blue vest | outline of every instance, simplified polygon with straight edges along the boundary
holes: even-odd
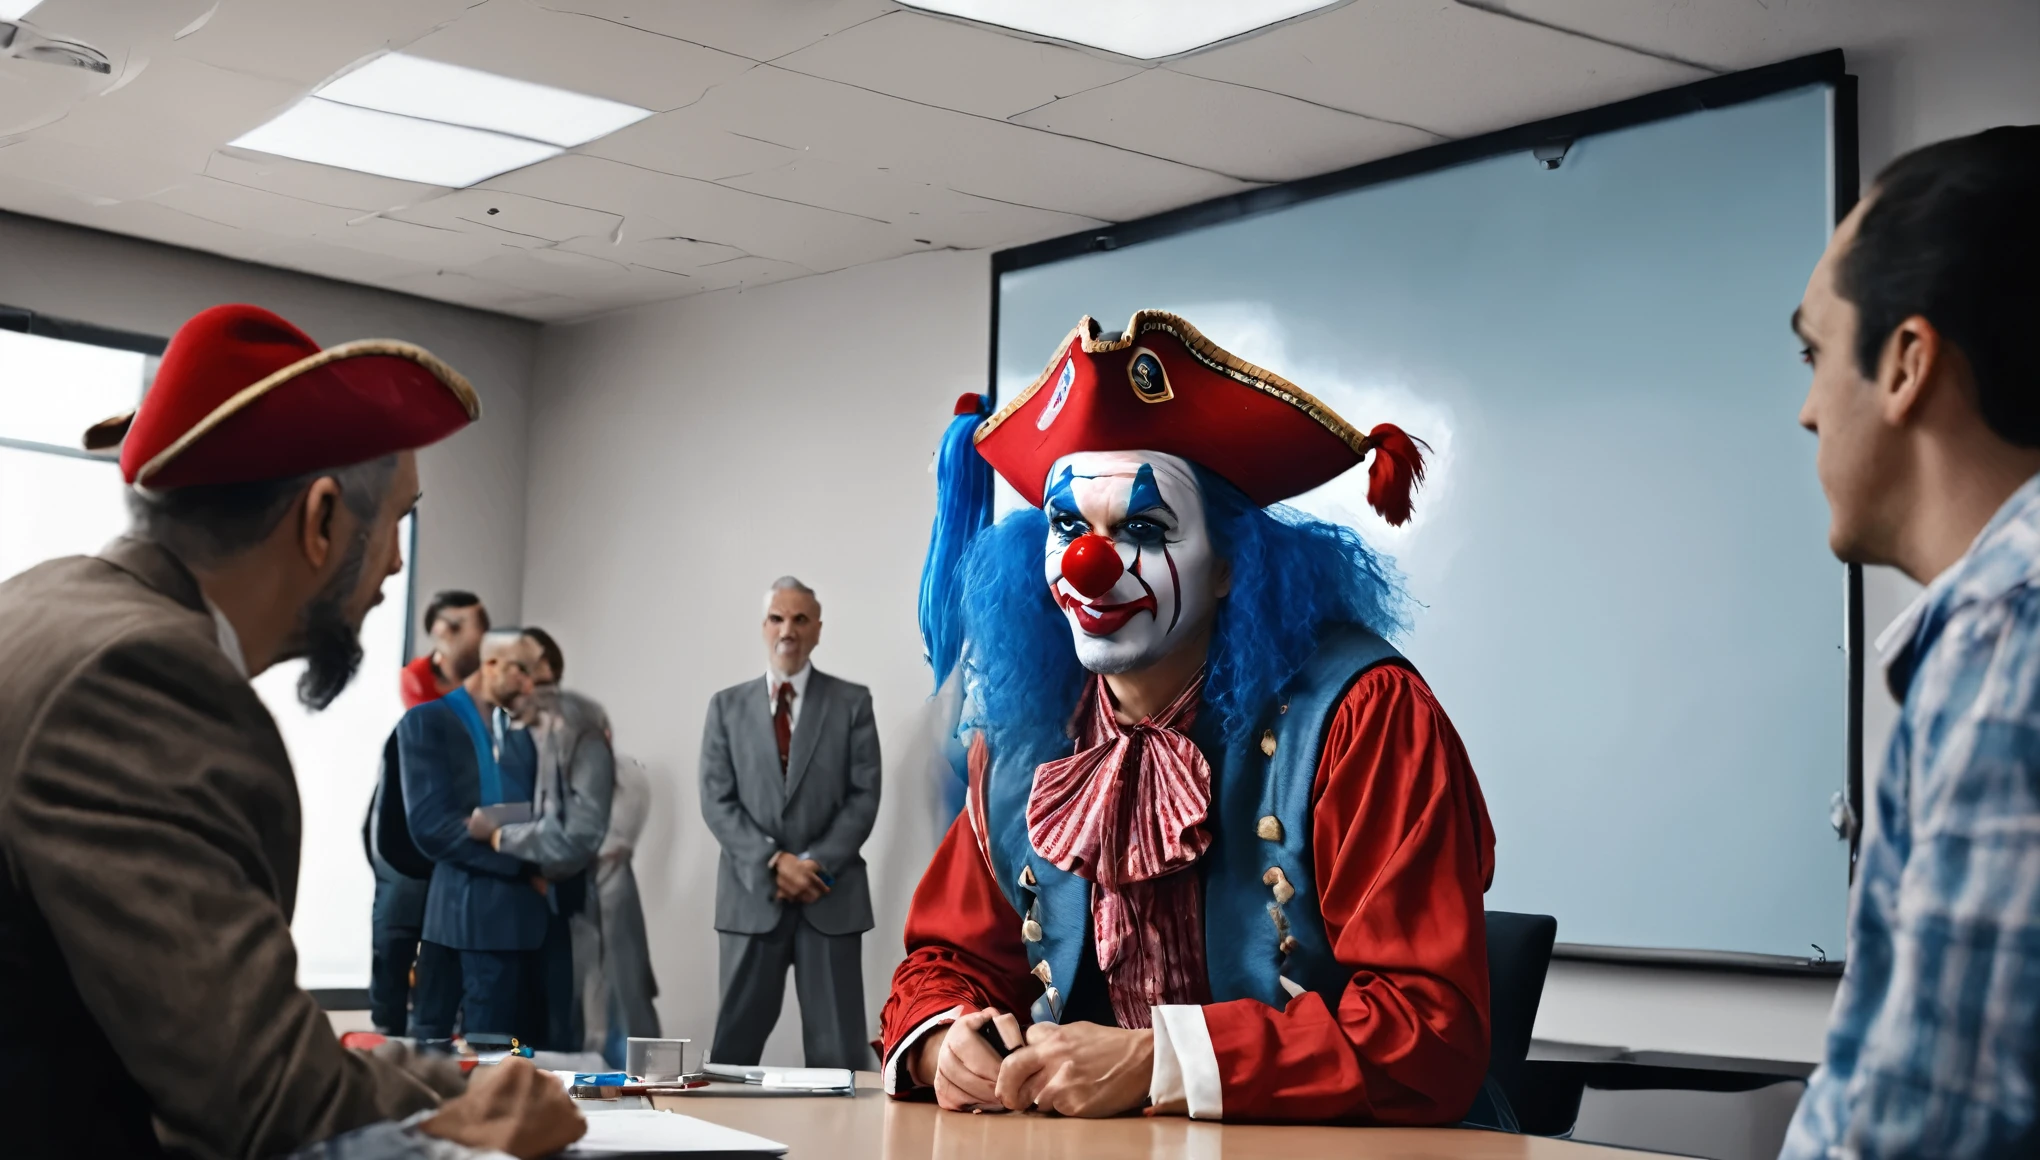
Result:
[[[1252,997],[1278,1009],[1304,990],[1318,991],[1335,1010],[1351,974],[1335,960],[1324,933],[1309,848],[1312,795],[1326,722],[1358,677],[1378,665],[1407,663],[1391,645],[1363,627],[1345,625],[1327,630],[1314,656],[1270,705],[1248,737],[1223,749],[1201,724],[1191,732],[1212,768],[1211,811],[1206,823],[1214,841],[1196,867],[1202,876],[1207,969],[1213,1002]],[[1036,1022],[1058,1022],[1090,931],[1090,882],[1056,867],[1034,850],[1027,832],[1026,809],[1036,767],[1072,751],[1068,743],[1052,751],[994,753],[983,791],[993,874],[1024,923],[1021,933],[1033,972],[1045,987],[1031,1014]]]

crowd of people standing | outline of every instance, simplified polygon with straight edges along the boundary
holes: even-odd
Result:
[[[607,714],[594,700],[560,687],[566,660],[556,640],[541,627],[494,628],[479,596],[454,589],[433,595],[420,622],[433,647],[400,671],[405,714],[384,746],[380,775],[363,828],[364,848],[376,878],[372,926],[371,1018],[378,1031],[412,1037],[428,1048],[449,1045],[458,1032],[471,1043],[518,1043],[558,1052],[596,1052],[620,1066],[626,1037],[659,1035],[654,980],[631,856],[643,823],[649,787],[639,763],[616,755]]]

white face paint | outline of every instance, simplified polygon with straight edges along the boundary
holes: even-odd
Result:
[[[1220,594],[1220,567],[1207,526],[1202,498],[1188,461],[1155,451],[1080,452],[1060,459],[1050,468],[1044,502],[1049,528],[1044,554],[1046,581],[1070,623],[1080,663],[1095,673],[1137,672],[1157,662],[1210,626]],[[1089,598],[1064,575],[1064,558],[1072,543],[1088,534],[1107,538],[1124,569],[1109,588]]]

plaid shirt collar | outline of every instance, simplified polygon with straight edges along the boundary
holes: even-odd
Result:
[[[1874,644],[1884,666],[1886,685],[1895,699],[1903,702],[1919,663],[1955,612],[1965,607],[1994,600],[2017,587],[2040,578],[2040,475],[2036,475],[2008,497],[1960,558],[1937,576],[1877,638]]]

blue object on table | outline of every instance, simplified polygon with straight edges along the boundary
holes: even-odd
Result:
[[[632,1082],[627,1073],[620,1072],[576,1073],[573,1078],[574,1086],[620,1087]]]

